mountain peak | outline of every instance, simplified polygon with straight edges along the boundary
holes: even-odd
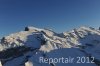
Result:
[[[29,27],[25,27],[25,31],[21,31],[16,33],[11,34],[8,36],[6,36],[1,39],[0,46],[0,59],[5,59],[9,61],[2,60],[1,65],[4,61],[5,62],[3,66],[19,66],[23,66],[20,64],[24,63],[25,64],[30,63],[27,61],[32,61],[32,64],[38,64],[34,66],[38,66],[39,61],[38,63],[37,59],[41,56],[46,58],[51,57],[61,57],[59,56],[63,57],[67,57],[70,56],[75,57],[80,55],[81,56],[85,55],[86,57],[90,55],[90,57],[92,56],[96,57],[94,58],[99,60],[100,63],[100,52],[99,54],[100,50],[99,51],[100,43],[100,31],[98,31],[91,27],[82,26],[82,27],[75,29],[71,30],[73,31],[63,33],[61,34],[55,33],[54,31],[47,29],[41,29],[31,26],[27,26]],[[14,60],[9,60],[10,56],[12,58],[14,58]],[[47,65],[42,64],[42,66],[50,66],[49,64]],[[58,65],[61,66],[66,66],[66,64],[60,64],[62,65]],[[11,61],[13,63],[14,61],[15,64],[13,64],[11,65]],[[72,66],[81,66],[77,64],[75,65]],[[91,66],[91,65],[86,64],[85,66]],[[17,62],[18,62],[17,64],[15,60],[19,60]],[[96,66],[95,64],[92,64],[92,66]],[[21,61],[19,61],[20,59],[21,57]],[[80,51],[81,49],[82,51],[82,52]],[[97,51],[97,52],[94,51],[98,50]],[[53,66],[55,66],[54,63]],[[82,66],[84,64],[80,65]],[[72,53],[75,52],[74,54]],[[57,66],[57,64],[55,65]],[[70,66],[69,64],[68,66]],[[96,56],[97,55],[99,56]]]
[[[27,26],[26,28],[25,26],[25,31],[31,31],[35,30],[36,31],[40,31],[44,29],[40,29],[32,26]]]

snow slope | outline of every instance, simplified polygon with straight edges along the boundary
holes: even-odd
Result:
[[[4,66],[67,66],[65,65],[72,66],[99,66],[100,64],[100,48],[99,50],[100,44],[100,30],[92,28],[93,27],[84,27],[84,26],[77,29],[73,29],[72,31],[60,33],[57,33],[51,30],[47,29],[41,29],[37,28],[30,26],[32,27],[25,27],[25,29],[26,30],[15,33],[9,35],[2,38],[0,44],[0,55],[1,65]],[[48,63],[50,61],[47,61],[47,63],[42,63],[39,62],[39,58],[42,57],[47,59],[52,58],[59,58],[63,57],[64,58],[68,58],[69,56],[75,58],[75,59],[73,63],[57,63],[51,62],[53,63]],[[77,61],[77,57],[88,57],[90,58],[89,60],[91,61],[91,57],[94,57],[94,63],[76,63]]]

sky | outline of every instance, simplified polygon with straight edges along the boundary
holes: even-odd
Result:
[[[77,28],[81,26],[88,26],[92,27],[97,28],[100,26],[100,0],[0,0],[0,37],[8,35],[11,33],[20,32],[18,31],[24,30],[24,27],[29,26],[33,26],[39,28],[48,28],[52,29],[57,32],[61,32],[68,31],[74,28]]]

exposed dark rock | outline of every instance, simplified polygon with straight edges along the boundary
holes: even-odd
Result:
[[[25,27],[25,31],[29,31],[29,28],[27,27]]]

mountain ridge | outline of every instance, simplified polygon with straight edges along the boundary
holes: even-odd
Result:
[[[15,66],[24,66],[30,59],[31,61],[32,62],[27,64],[31,64],[28,66],[41,66],[41,64],[44,66],[60,66],[65,65],[67,64],[59,63],[50,63],[52,64],[39,63],[40,62],[35,59],[38,59],[40,56],[45,57],[45,56],[49,58],[50,57],[54,57],[58,56],[58,58],[61,57],[68,57],[68,54],[66,54],[66,52],[71,51],[69,54],[69,55],[73,56],[73,52],[75,49],[75,52],[79,52],[75,55],[76,58],[78,54],[80,56],[84,56],[88,57],[93,56],[95,58],[94,62],[96,63],[94,64],[84,64],[82,65],[91,66],[98,66],[100,61],[99,55],[100,39],[100,31],[99,29],[95,29],[91,27],[85,27],[83,26],[77,29],[73,29],[72,31],[60,33],[57,33],[51,30],[47,29],[41,29],[30,26],[31,27],[25,27],[24,31],[16,32],[18,33],[11,34],[2,38],[0,44],[0,56],[1,62],[3,66],[13,66],[13,64],[9,64],[13,61]],[[73,64],[68,64],[66,65],[73,66],[79,66],[83,64],[79,64],[75,63]],[[14,60],[16,59],[20,59],[21,57],[21,61],[19,62]],[[65,55],[59,54],[59,52],[61,52],[65,53]],[[58,55],[54,54],[57,53],[58,53]],[[16,61],[17,63],[17,64],[15,63]],[[26,59],[27,61],[24,60]]]

